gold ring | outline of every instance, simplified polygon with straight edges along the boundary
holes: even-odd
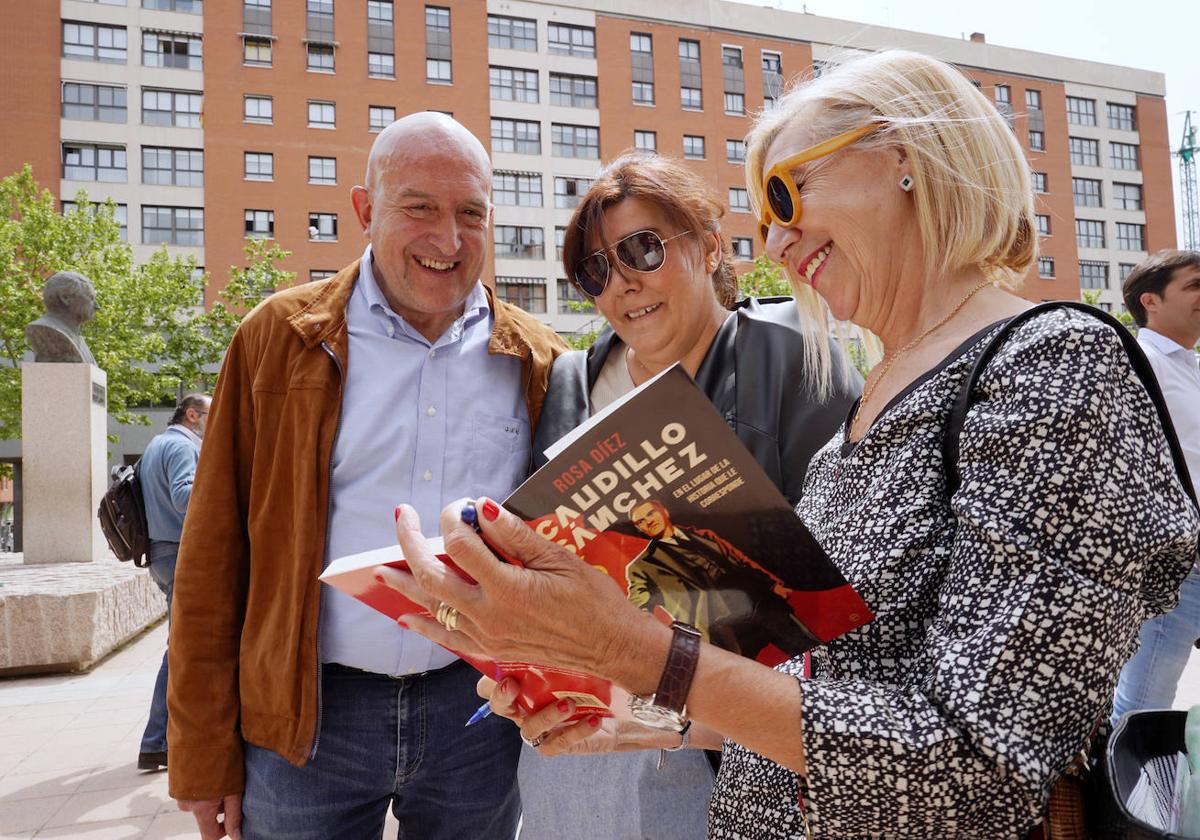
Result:
[[[543,743],[545,737],[545,733],[532,739],[527,739],[522,736],[522,740],[529,746],[536,749]]]
[[[458,619],[460,614],[458,610],[452,606],[444,602],[440,602],[435,613],[435,620],[447,630],[452,632],[456,630]]]

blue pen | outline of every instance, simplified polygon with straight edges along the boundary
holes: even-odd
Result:
[[[468,727],[484,719],[492,714],[492,709],[489,702],[485,702],[478,708],[470,718],[465,725]]]

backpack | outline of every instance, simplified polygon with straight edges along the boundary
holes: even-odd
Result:
[[[121,561],[132,561],[140,569],[149,565],[150,540],[144,499],[142,494],[138,472],[141,459],[133,465],[113,468],[111,482],[100,503],[97,513],[101,528],[112,552]]]

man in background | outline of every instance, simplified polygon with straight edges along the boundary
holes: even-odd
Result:
[[[205,431],[211,398],[201,394],[189,394],[180,402],[165,432],[152,439],[141,458],[138,475],[145,505],[150,542],[149,574],[167,598],[168,625],[170,621],[175,570],[184,518],[189,504],[202,439]],[[141,742],[137,766],[139,770],[158,770],[167,766],[167,703],[168,655],[166,651],[155,683],[148,722]]]
[[[1195,348],[1200,339],[1200,251],[1170,250],[1156,253],[1135,267],[1126,278],[1122,288],[1125,304],[1139,328],[1138,341],[1154,369],[1179,440],[1196,493],[1200,497],[1200,369]],[[1169,709],[1173,705],[1177,685],[1200,634],[1200,572],[1195,566],[1182,585],[1179,604],[1174,610],[1144,623],[1140,632],[1138,651],[1123,669],[1117,686],[1112,722],[1116,723],[1126,713],[1142,709]]]

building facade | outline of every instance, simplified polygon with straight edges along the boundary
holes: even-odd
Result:
[[[845,50],[908,47],[955,63],[1007,116],[1034,169],[1042,258],[1024,286],[1030,299],[1077,298],[1081,288],[1097,290],[1104,305],[1118,306],[1120,279],[1146,253],[1176,244],[1163,75],[990,45],[980,36],[957,40],[718,0],[560,0],[59,0],[43,3],[0,0],[8,25],[0,35],[0,79],[9,117],[0,127],[0,172],[7,174],[30,161],[36,178],[68,206],[80,187],[94,200],[113,197],[139,260],[160,246],[194,255],[213,277],[209,300],[243,258],[245,237],[271,237],[293,254],[284,264],[301,282],[326,276],[359,256],[365,244],[349,199],[350,186],[361,180],[373,136],[398,115],[425,109],[450,112],[491,149],[494,166],[494,251],[484,273],[500,294],[566,333],[584,328],[595,318],[559,264],[559,246],[571,211],[603,161],[634,147],[682,157],[704,175],[729,205],[723,227],[737,258],[748,261],[761,252],[743,178],[744,137],[755,113],[771,106],[790,80],[808,76]]]

